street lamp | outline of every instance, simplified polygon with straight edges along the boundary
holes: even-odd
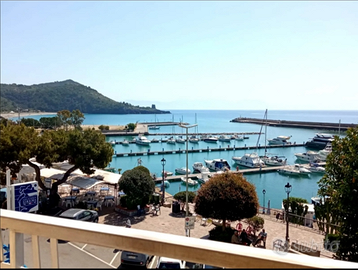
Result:
[[[186,129],[186,215],[187,217],[189,212],[188,199],[188,129],[193,127],[197,126],[197,124],[191,125],[188,126],[181,123],[180,122],[179,126]]]
[[[263,214],[265,214],[265,196],[266,190],[265,189],[262,191],[263,195]]]
[[[286,217],[286,242],[287,246],[289,242],[289,221],[288,217],[289,207],[289,193],[291,192],[292,188],[292,187],[288,182],[285,186],[285,190],[287,194],[287,200]]]
[[[163,167],[162,178],[162,186],[163,190],[162,199],[162,205],[164,204],[165,196],[165,182],[164,184],[165,179],[165,175],[164,168],[166,161],[164,158],[164,156],[161,160],[161,163]]]

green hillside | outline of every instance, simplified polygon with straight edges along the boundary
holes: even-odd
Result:
[[[168,111],[163,111],[150,107],[145,107],[135,106],[125,102],[117,102],[104,96],[97,91],[87,86],[85,86],[72,80],[65,80],[67,81],[30,85],[30,86],[18,84],[1,84],[0,98],[1,112],[16,111],[19,107],[22,111],[26,110],[33,111],[55,112],[63,110],[67,110],[72,111],[78,108],[82,113],[101,114],[160,114],[171,113]]]

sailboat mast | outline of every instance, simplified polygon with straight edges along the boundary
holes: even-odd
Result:
[[[259,144],[260,138],[262,131],[263,124],[262,123],[260,130],[258,138],[256,145],[256,150],[258,148]],[[267,117],[267,108],[264,115],[264,119],[262,120],[265,120],[265,117]],[[264,121],[262,122],[265,123]],[[266,132],[265,133],[266,135]]]

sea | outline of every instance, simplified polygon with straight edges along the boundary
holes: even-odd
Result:
[[[264,119],[265,110],[170,110],[171,114],[131,114],[127,115],[85,114],[84,125],[125,125],[129,123],[146,122],[181,122],[198,125],[191,128],[187,132],[200,133],[219,133],[264,132],[260,135],[248,135],[249,138],[242,141],[231,140],[230,144],[226,142],[208,143],[202,141],[197,144],[189,143],[188,148],[200,149],[238,146],[250,146],[248,150],[217,151],[213,152],[188,153],[188,168],[193,171],[192,166],[194,162],[220,158],[228,161],[232,170],[236,170],[237,165],[232,161],[232,156],[242,156],[246,153],[256,152],[260,155],[264,154],[265,149],[256,149],[256,145],[264,145],[266,140],[280,135],[291,136],[290,142],[304,143],[314,137],[316,133],[327,133],[342,136],[346,136],[344,131],[333,131],[318,129],[310,129],[279,127],[270,127],[265,128],[258,124],[238,123],[231,122],[234,118],[243,117]],[[317,196],[318,186],[318,181],[322,178],[322,174],[311,174],[305,177],[289,176],[282,175],[276,172],[266,173],[245,174],[244,177],[255,186],[261,207],[262,206],[278,209],[282,209],[282,200],[287,197],[284,186],[289,183],[293,186],[290,196],[304,198],[310,203],[312,197]],[[140,164],[148,168],[151,173],[160,176],[163,170],[161,162],[162,158],[166,160],[164,170],[174,172],[178,168],[186,166],[186,153],[176,154],[113,157],[108,167],[120,169],[122,173],[135,167]],[[358,124],[358,111],[312,110],[268,110],[267,119],[282,120]],[[186,150],[186,144],[177,144],[173,145],[159,142],[144,146],[130,144],[126,146],[119,144],[114,145],[115,153],[143,152],[165,150]],[[299,163],[294,154],[311,150],[302,146],[269,149],[268,153],[287,157],[287,164]],[[154,137],[159,140],[170,136],[160,133],[181,133],[186,136],[186,129],[176,126],[160,126],[159,130],[149,130],[147,138],[151,141]],[[177,192],[186,190],[185,184],[180,181],[172,181],[166,191],[174,196]],[[114,141],[132,140],[133,136],[107,136],[106,141]],[[26,117],[38,119],[51,116],[38,115]],[[197,191],[201,186],[188,187],[190,191]]]

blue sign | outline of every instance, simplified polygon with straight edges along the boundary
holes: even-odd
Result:
[[[33,212],[38,210],[38,184],[35,180],[31,182],[21,183],[12,185],[12,189],[13,205],[14,209],[12,210],[23,212]]]

